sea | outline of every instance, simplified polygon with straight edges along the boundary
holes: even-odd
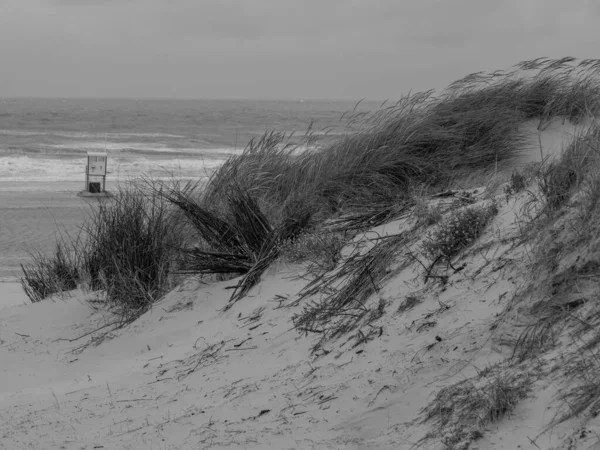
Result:
[[[76,234],[90,208],[89,200],[78,197],[77,193],[84,189],[87,152],[104,152],[108,154],[106,189],[110,191],[126,181],[140,177],[205,181],[214,170],[228,158],[240,153],[250,140],[270,131],[303,134],[310,127],[313,134],[332,140],[352,130],[346,118],[349,111],[365,112],[378,109],[379,103],[364,102],[299,100],[289,101],[223,100],[81,99],[0,98],[0,282],[16,282],[22,274],[21,265],[30,262],[32,253],[52,254],[58,233]]]

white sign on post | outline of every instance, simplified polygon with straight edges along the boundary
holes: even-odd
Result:
[[[88,174],[91,175],[106,176],[106,166],[107,156],[108,155],[104,154],[88,153]]]

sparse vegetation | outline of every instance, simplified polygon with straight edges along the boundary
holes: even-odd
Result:
[[[583,419],[592,419],[597,417],[600,413],[600,383],[597,378],[598,369],[600,368],[600,363],[599,356],[596,350],[592,349],[580,349],[568,358],[568,367],[564,368],[566,376],[568,376],[566,385],[559,395],[559,400],[562,402],[555,414],[551,425],[556,425],[572,418],[584,416]]]
[[[319,300],[313,300],[304,306],[302,311],[292,318],[295,328],[302,333],[316,332],[321,334],[322,342],[328,339],[338,337],[356,328],[366,316],[375,321],[376,314],[371,314],[372,308],[366,303],[373,293],[377,293],[381,288],[380,283],[391,275],[391,267],[401,247],[406,243],[407,239],[406,235],[397,235],[384,240],[376,244],[364,254],[357,252],[350,256],[334,271],[317,278],[306,286],[301,294],[301,298],[313,297],[318,294],[324,294]],[[375,309],[381,309],[380,302]]]
[[[564,381],[558,396],[560,406],[548,428],[575,417],[581,417],[585,420],[598,414],[598,404],[600,393],[595,378],[599,365],[596,350],[599,341],[597,330],[600,325],[600,313],[595,299],[600,276],[597,253],[598,212],[600,147],[600,133],[598,127],[594,125],[574,139],[557,160],[545,162],[538,172],[538,188],[541,193],[539,211],[531,220],[529,225],[534,244],[533,270],[536,288],[531,291],[540,300],[531,304],[526,310],[530,317],[530,323],[519,336],[514,347],[513,356],[516,363],[540,357],[549,351],[560,348],[561,359],[554,362],[553,370],[561,374]],[[563,347],[565,342],[572,342],[568,347]]]

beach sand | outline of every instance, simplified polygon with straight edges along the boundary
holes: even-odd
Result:
[[[19,282],[0,282],[0,309],[10,306],[21,305],[27,305],[31,303],[28,298],[24,292]]]
[[[367,342],[359,340],[356,332],[325,344],[316,352],[311,351],[320,338],[318,334],[301,335],[293,328],[292,316],[302,310],[302,305],[293,305],[306,281],[301,278],[302,268],[281,262],[272,266],[248,295],[223,313],[237,279],[208,285],[191,279],[179,286],[130,326],[105,334],[95,331],[115,318],[89,306],[90,294],[80,293],[24,306],[14,284],[0,284],[3,307],[0,311],[0,449],[279,449],[442,449],[445,429],[425,422],[422,411],[442,388],[478,376],[482,370],[501,371],[495,364],[510,356],[512,347],[507,337],[518,335],[521,326],[509,321],[498,326],[498,318],[528,279],[523,265],[529,248],[507,243],[520,232],[517,211],[527,198],[522,195],[501,203],[499,214],[478,242],[479,251],[464,256],[465,269],[452,275],[446,286],[422,283],[422,267],[414,262],[393,272],[371,303],[385,299],[387,313],[371,324],[376,333]],[[471,449],[533,449],[592,448],[593,432],[582,434],[572,422],[563,424],[550,433],[542,433],[557,405],[551,380],[540,380],[510,415],[488,426],[484,437],[472,444]],[[372,230],[366,237],[396,234],[410,225],[403,219]],[[573,131],[554,123],[543,137],[555,143]],[[538,158],[537,135],[532,135],[532,147],[523,151],[525,163]],[[399,314],[398,308],[409,294],[419,299],[412,309]],[[489,201],[484,188],[474,192],[479,205]]]

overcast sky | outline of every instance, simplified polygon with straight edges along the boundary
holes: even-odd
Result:
[[[504,69],[520,61],[542,56],[590,58],[599,57],[600,26],[598,2],[593,0],[213,0],[0,0],[0,96],[234,98],[260,98],[395,99],[409,91],[443,87],[452,81],[474,71]]]

